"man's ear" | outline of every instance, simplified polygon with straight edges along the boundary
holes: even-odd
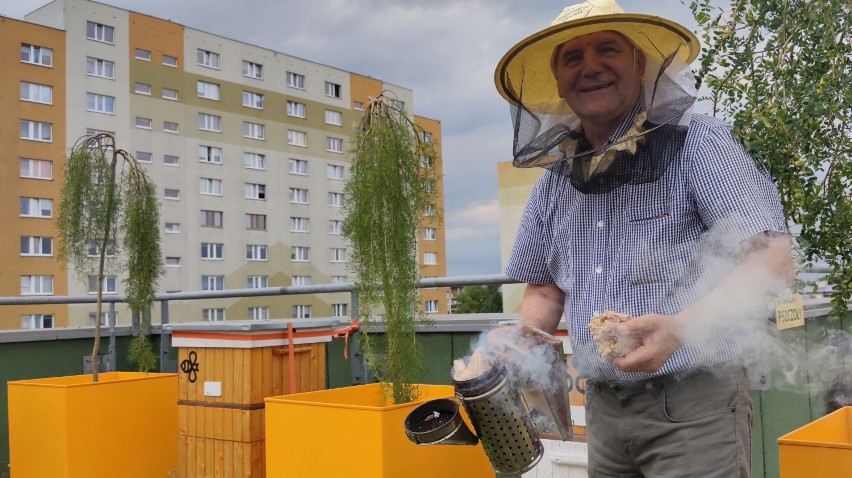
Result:
[[[645,70],[646,64],[646,58],[644,52],[637,48],[635,49],[636,55],[636,61],[638,72],[640,78],[644,77]]]

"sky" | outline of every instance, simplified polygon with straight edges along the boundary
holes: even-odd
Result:
[[[511,161],[512,128],[508,105],[497,93],[493,80],[496,63],[516,42],[546,27],[572,0],[317,0],[102,0],[107,4],[173,21],[183,25],[405,87],[414,91],[414,114],[438,120],[442,123],[447,263],[448,276],[501,274],[497,163]],[[696,31],[689,7],[680,0],[620,0],[625,11],[664,16]],[[18,19],[49,2],[45,0],[0,0],[0,15]]]

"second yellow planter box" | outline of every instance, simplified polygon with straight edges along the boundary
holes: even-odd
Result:
[[[423,393],[420,401],[399,405],[383,406],[379,383],[267,398],[265,402],[266,412],[266,478],[302,477],[323,478],[400,478],[482,478],[495,476],[481,445],[438,445],[418,446],[409,441],[404,431],[403,422],[410,411],[419,404],[434,398],[453,397],[453,386],[421,385]]]

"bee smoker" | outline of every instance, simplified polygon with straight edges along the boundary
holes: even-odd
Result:
[[[462,420],[458,420],[463,432],[456,431],[456,427],[444,427],[446,433],[458,434],[478,438],[494,470],[506,474],[521,474],[530,470],[536,465],[543,455],[542,437],[563,440],[570,440],[572,433],[567,391],[568,373],[560,340],[535,328],[523,327],[522,332],[526,341],[546,346],[550,361],[545,389],[537,381],[519,379],[512,374],[509,367],[495,357],[490,367],[478,376],[465,380],[453,380],[456,398],[460,401],[474,428],[476,436],[470,433]],[[454,409],[446,403],[455,401],[448,399],[440,399],[426,402],[412,412],[406,420],[406,432],[414,443],[422,444],[441,443],[451,444],[459,439],[430,437],[431,443],[416,440],[409,431],[410,423],[438,408]],[[529,353],[518,347],[520,354]],[[477,444],[468,439],[464,444]]]

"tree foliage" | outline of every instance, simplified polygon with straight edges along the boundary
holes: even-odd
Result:
[[[371,100],[366,107],[358,128],[351,138],[351,176],[345,188],[345,218],[343,231],[351,246],[350,265],[356,276],[356,290],[359,300],[359,315],[367,325],[376,314],[383,313],[386,326],[386,350],[377,350],[378,346],[366,333],[363,337],[365,356],[374,374],[384,385],[385,396],[391,396],[394,403],[408,402],[418,397],[417,385],[426,371],[425,360],[416,341],[416,326],[426,321],[420,311],[419,290],[415,287],[420,273],[417,258],[417,238],[423,211],[435,198],[434,180],[429,169],[420,167],[421,156],[434,159],[435,151],[431,144],[420,140],[420,129],[393,100],[382,95]]]
[[[58,258],[63,263],[68,263],[82,280],[88,281],[90,276],[97,277],[97,299],[95,329],[95,341],[92,354],[93,378],[97,382],[97,357],[100,345],[100,319],[102,312],[103,282],[107,272],[127,271],[125,283],[128,303],[132,311],[141,312],[153,302],[156,286],[163,270],[160,247],[159,228],[159,206],[154,185],[140,166],[127,151],[116,148],[113,136],[104,132],[91,136],[86,136],[77,141],[66,160],[65,174],[57,220],[58,238]],[[156,356],[147,340],[147,331],[142,331],[130,347],[137,352],[131,358],[143,369],[150,368],[152,359],[156,364]],[[93,249],[98,257],[93,258],[90,254]],[[122,167],[119,172],[119,159]]]
[[[836,316],[845,316],[847,302],[852,294],[852,166],[852,36],[852,4],[847,0],[733,0],[729,2],[710,0],[692,0],[691,9],[701,28],[704,47],[698,79],[708,90],[713,112],[732,122],[735,133],[754,157],[767,167],[777,184],[786,215],[794,232],[800,227],[799,242],[803,259],[809,263],[824,261],[832,268],[826,279],[834,288],[833,309]]]
[[[496,284],[487,285],[465,286],[457,297],[458,305],[458,313],[494,313],[503,312],[502,301],[502,296],[500,286]]]

